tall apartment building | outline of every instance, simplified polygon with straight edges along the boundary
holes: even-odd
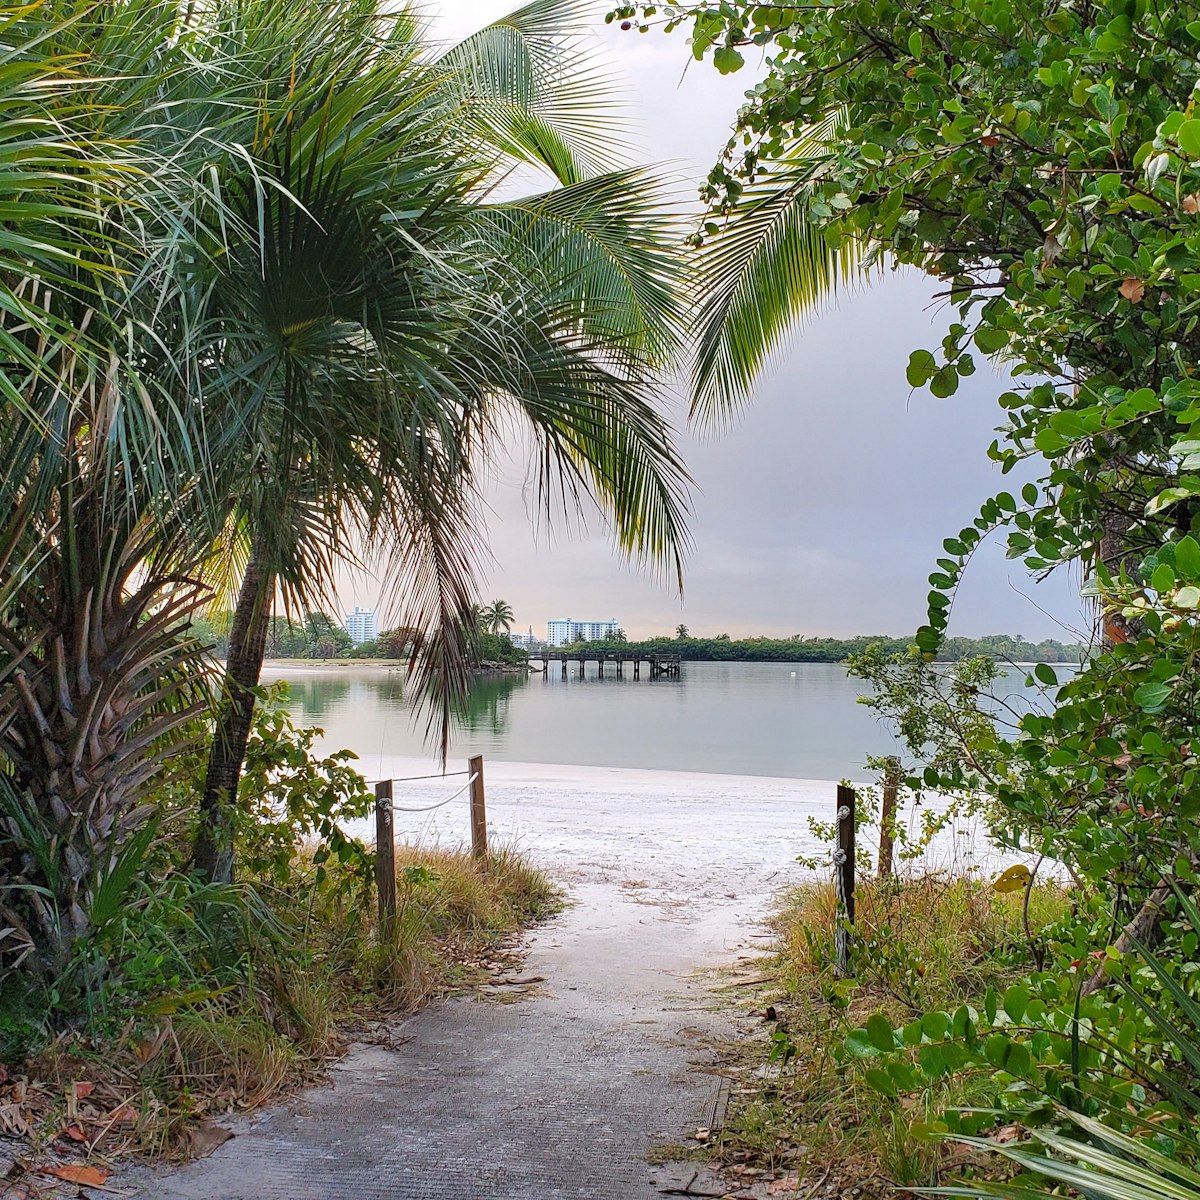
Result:
[[[353,645],[357,646],[376,639],[378,635],[378,619],[374,610],[363,609],[356,606],[353,613],[346,614],[344,626],[352,641]]]
[[[548,622],[547,642],[553,648],[581,640],[586,641],[598,641],[620,629],[619,623],[614,619],[602,621],[578,621],[571,619],[557,619]]]

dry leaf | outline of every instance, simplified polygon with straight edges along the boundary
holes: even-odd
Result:
[[[1195,214],[1200,212],[1200,194],[1190,194],[1182,197],[1181,204],[1182,210],[1188,214]]]
[[[192,1157],[205,1157],[234,1136],[232,1131],[210,1120],[203,1120],[189,1130],[189,1152]]]
[[[1010,1124],[1000,1129],[993,1135],[992,1140],[998,1143],[1004,1143],[1016,1140],[1020,1138],[1022,1134],[1021,1126],[1017,1124]]]
[[[67,1126],[62,1129],[60,1135],[73,1141],[82,1143],[88,1141],[87,1136],[80,1126],[72,1124]]]
[[[120,1106],[112,1111],[109,1115],[109,1120],[115,1123],[131,1123],[136,1121],[138,1115],[136,1110],[128,1104]]]
[[[1145,292],[1145,286],[1142,280],[1134,277],[1129,277],[1124,280],[1119,290],[1123,297],[1133,303],[1138,303],[1143,299]]]
[[[767,1185],[766,1191],[768,1195],[777,1195],[797,1191],[800,1181],[797,1174],[790,1174],[773,1181]]]
[[[135,1049],[135,1056],[139,1064],[144,1066],[151,1061],[159,1051],[166,1040],[169,1028],[169,1024],[163,1024],[153,1036],[142,1041]]]
[[[27,1136],[30,1132],[30,1126],[18,1103],[10,1103],[0,1105],[0,1134],[9,1134],[19,1136]]]
[[[999,144],[1001,139],[997,136],[993,135],[984,135],[980,140],[982,145],[986,147],[993,147]]]
[[[74,1083],[74,1094],[76,1100],[83,1100],[90,1096],[95,1089],[95,1083],[86,1081],[79,1081]]]
[[[83,1186],[99,1186],[104,1184],[112,1173],[105,1168],[83,1165],[63,1164],[40,1168],[40,1172],[68,1182]]]

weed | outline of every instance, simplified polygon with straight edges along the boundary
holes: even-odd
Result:
[[[778,976],[780,991],[768,997],[777,1019],[764,1025],[767,1036],[742,1043],[718,1154],[725,1165],[750,1164],[774,1170],[797,1169],[828,1173],[842,1191],[858,1188],[862,1196],[893,1195],[896,1189],[935,1184],[949,1165],[962,1167],[961,1150],[914,1136],[913,1129],[948,1108],[982,1104],[989,1091],[986,1077],[952,1076],[901,1104],[870,1087],[840,1051],[847,1032],[881,1009],[898,1021],[926,1010],[978,999],[987,987],[1026,971],[1034,954],[1026,941],[1021,895],[1000,895],[981,879],[932,876],[862,884],[857,894],[855,980],[837,979],[831,967],[836,905],[831,884],[812,882],[789,892],[773,922],[778,944],[771,973]],[[1063,915],[1069,902],[1060,887],[1050,883],[1033,889],[1027,918],[1036,938]]]

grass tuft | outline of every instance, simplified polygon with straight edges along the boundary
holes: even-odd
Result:
[[[813,881],[787,893],[775,918],[777,991],[761,997],[764,1034],[737,1045],[730,1066],[735,1078],[715,1158],[725,1167],[750,1166],[773,1172],[795,1171],[828,1193],[882,1198],[910,1188],[936,1185],[947,1170],[963,1168],[962,1149],[914,1136],[913,1129],[950,1107],[970,1107],[987,1094],[987,1079],[958,1075],[901,1104],[867,1085],[860,1066],[840,1053],[846,1033],[880,1010],[898,1024],[927,1011],[979,1000],[989,983],[1002,987],[1008,979],[1027,973],[1038,952],[1041,932],[1065,915],[1070,899],[1059,885],[1050,882],[1032,889],[1027,920],[1035,942],[1028,942],[1022,894],[1000,894],[976,877],[930,876],[861,884],[856,895],[855,979],[837,979],[832,968],[836,903],[831,883]]]

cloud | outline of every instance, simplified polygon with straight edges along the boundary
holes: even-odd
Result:
[[[573,538],[534,536],[526,467],[518,446],[498,468],[487,494],[492,562],[481,569],[482,594],[505,597],[516,609],[516,627],[540,629],[554,616],[615,617],[634,635],[668,631],[682,619],[697,633],[849,634],[863,632],[908,633],[923,621],[926,578],[945,538],[970,522],[987,496],[1021,482],[1020,472],[1002,479],[985,452],[1003,415],[995,401],[1006,382],[983,368],[949,401],[910,391],[903,372],[911,349],[935,347],[949,318],[932,281],[909,273],[885,273],[797,333],[765,378],[741,421],[719,438],[684,429],[679,436],[697,485],[692,522],[694,542],[683,601],[661,582],[619,560],[595,519]],[[633,151],[691,176],[687,197],[719,153],[754,71],[723,79],[707,65],[691,65],[683,35],[625,33],[599,25],[598,37],[633,98]],[[985,549],[972,564],[955,606],[952,633],[1021,632],[1033,637],[1064,636],[1084,626],[1076,581],[1060,576],[1038,586],[997,547]],[[509,0],[446,0],[435,7],[438,35],[456,38],[509,10]],[[681,416],[685,405],[677,393],[673,408]]]

